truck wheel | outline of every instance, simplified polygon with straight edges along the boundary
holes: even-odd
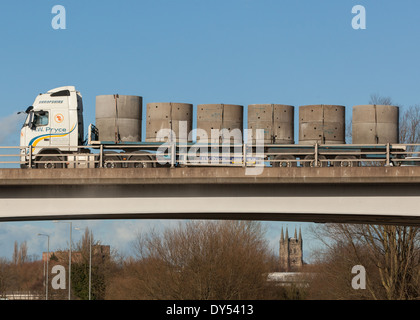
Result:
[[[305,156],[304,160],[313,160],[311,161],[303,162],[303,166],[306,167],[315,167],[315,156],[313,155],[308,155],[306,156]],[[319,154],[318,159],[317,167],[328,167],[328,162],[324,161],[320,161],[322,160],[326,160],[326,157],[322,155],[320,155]]]
[[[152,160],[149,157],[145,156],[133,156],[128,160],[133,161],[137,161],[135,162],[130,162],[129,165],[130,168],[149,168],[153,167],[153,163],[151,162],[144,162]]]
[[[295,167],[297,166],[297,162],[293,162],[290,160],[296,160],[294,156],[288,155],[279,155],[275,156],[274,160],[277,160],[271,164],[274,167]]]
[[[48,169],[63,168],[65,164],[61,163],[55,163],[55,161],[61,161],[63,160],[59,157],[49,156],[44,156],[46,157],[41,157],[38,161],[43,163],[38,163],[36,164],[36,168],[43,169]]]
[[[121,168],[121,163],[116,162],[114,162],[119,160],[119,158],[117,157],[105,157],[104,160],[103,167],[106,168],[112,169],[115,168]]]
[[[121,160],[117,152],[107,152],[104,154],[103,167],[103,168],[107,168],[111,169],[116,168],[121,168],[122,166]]]
[[[336,156],[333,163],[334,167],[354,167],[358,166],[358,162],[356,161],[348,161],[350,160],[354,160],[357,158],[353,156]]]

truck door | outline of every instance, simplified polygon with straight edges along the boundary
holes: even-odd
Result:
[[[27,134],[27,138],[29,145],[37,148],[33,150],[35,154],[42,148],[50,146],[51,134],[49,129],[51,113],[50,110],[38,110],[33,112],[33,113],[29,115],[29,120]]]
[[[51,146],[65,147],[69,146],[70,137],[69,133],[71,129],[69,126],[69,115],[67,109],[55,109],[51,111],[51,122],[50,126],[51,136]]]

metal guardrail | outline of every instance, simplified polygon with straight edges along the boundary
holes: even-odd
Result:
[[[59,154],[53,152],[38,154],[39,150],[46,147],[34,147],[0,146],[0,168],[14,168],[18,167],[39,168],[59,167],[72,168],[87,168],[104,167],[108,168],[121,167],[192,166],[280,166],[284,167],[299,166],[304,167],[349,166],[420,166],[420,144],[398,144],[364,145],[347,144],[333,145],[285,145],[273,144],[261,146],[253,144],[228,145],[218,144],[149,143],[138,145],[131,144],[127,145],[60,146],[54,146],[55,149],[75,151],[63,151]]]

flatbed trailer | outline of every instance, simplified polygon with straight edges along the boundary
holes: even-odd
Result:
[[[126,119],[117,103],[118,95],[112,97],[97,122],[107,123],[101,134],[95,125],[89,124],[87,137],[85,141],[82,96],[72,85],[53,89],[37,96],[33,104],[24,111],[27,115],[20,132],[20,168],[113,168],[175,167],[198,166],[286,167],[299,166],[303,167],[356,166],[374,165],[383,166],[398,166],[407,157],[413,156],[403,144],[368,144],[362,145],[346,144],[340,140],[340,144],[328,144],[327,140],[323,139],[324,144],[306,141],[299,144],[264,144],[265,129],[256,129],[254,139],[247,128],[242,133],[232,121],[228,122],[233,125],[222,129],[213,138],[213,126],[217,127],[213,121],[202,126],[212,127],[211,142],[207,142],[202,135],[197,135],[198,142],[191,138],[187,139],[192,131],[188,132],[186,124],[184,135],[179,128],[178,141],[170,123],[172,119],[157,123],[153,130],[155,134],[152,138],[153,142],[141,141],[139,110],[140,97],[135,97],[137,102],[126,107],[125,111],[130,110],[137,114],[135,118]],[[209,106],[206,110],[209,120],[214,120],[211,115],[220,109]],[[161,130],[171,130],[170,134],[163,138],[159,137]],[[134,128],[130,134],[121,132],[128,128]],[[287,143],[293,140],[291,134]],[[234,132],[234,141],[230,140]],[[181,127],[182,121],[176,124]]]

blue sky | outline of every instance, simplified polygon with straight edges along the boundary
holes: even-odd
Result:
[[[21,121],[10,122],[12,115],[32,104],[37,94],[62,85],[74,85],[83,95],[86,125],[95,122],[95,96],[105,94],[125,94],[142,96],[144,105],[149,102],[183,102],[197,105],[203,103],[228,103],[245,105],[257,103],[278,103],[298,106],[308,104],[341,104],[347,107],[347,117],[351,117],[351,106],[368,103],[371,94],[388,96],[405,107],[419,103],[420,63],[419,19],[420,3],[416,0],[393,1],[375,0],[289,0],[165,0],[82,1],[78,0],[25,0],[21,1],[1,1],[0,6],[0,36],[1,40],[0,61],[0,89],[3,97],[0,105],[1,145],[17,145]],[[10,257],[14,238],[20,242],[26,239],[32,254],[40,254],[44,241],[32,235],[41,232],[57,232],[59,226],[49,222],[22,223],[0,223],[0,256]],[[127,230],[154,223],[154,221],[95,221],[94,229],[103,240],[125,248],[127,239],[110,230],[118,230],[127,238]],[[50,24],[54,16],[50,11],[54,5],[63,5],[66,10],[66,30],[54,30]],[[366,10],[366,30],[353,30],[351,23],[354,16],[351,11],[354,5],[363,5]],[[269,232],[270,242],[277,246],[280,226],[287,223],[271,223]],[[64,247],[66,242],[57,238],[57,247]],[[298,224],[288,223],[291,228]]]

